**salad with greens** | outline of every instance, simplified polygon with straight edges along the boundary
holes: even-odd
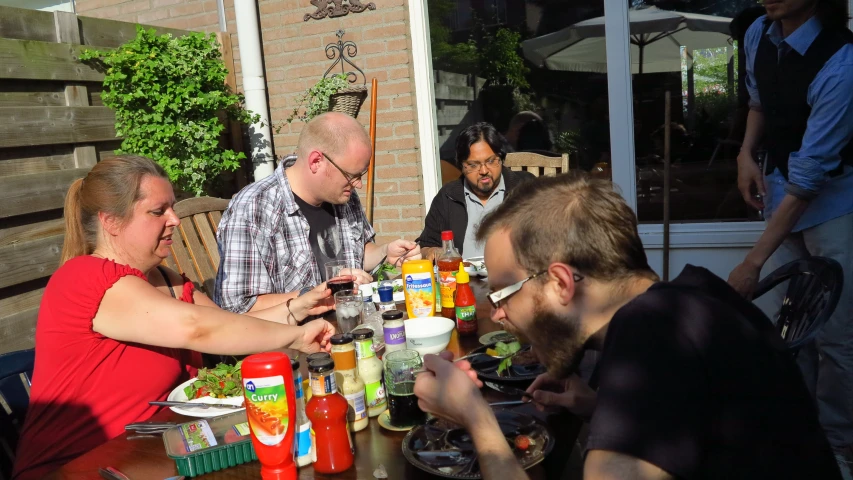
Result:
[[[501,357],[514,354],[521,349],[521,345],[519,341],[514,341],[507,343],[499,341],[495,345],[493,349],[487,349],[486,354],[492,356],[499,356]],[[512,357],[510,356],[502,360],[498,367],[497,372],[498,375],[502,375],[507,372],[512,363]]]
[[[388,263],[382,263],[377,269],[375,275],[376,280],[379,281],[389,279],[393,276],[399,275],[402,272],[393,265]]]
[[[215,398],[222,398],[239,396],[243,395],[241,368],[242,361],[238,361],[235,365],[229,365],[224,363],[220,363],[213,369],[203,368],[199,369],[196,380],[184,388],[184,393],[188,399],[195,399],[207,396]]]

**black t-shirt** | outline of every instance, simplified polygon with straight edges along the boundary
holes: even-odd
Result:
[[[796,364],[766,316],[753,304],[743,299],[721,279],[703,268],[688,266],[673,282],[657,284],[619,310],[609,324],[599,366],[600,380],[597,406],[591,422],[588,448],[618,452],[648,461],[680,479],[841,479],[840,473],[825,435],[818,422],[817,410]]]
[[[341,230],[337,223],[333,205],[325,202],[318,206],[310,205],[294,193],[294,198],[309,225],[309,241],[323,281],[327,280],[325,270],[325,263],[337,259],[342,252]]]

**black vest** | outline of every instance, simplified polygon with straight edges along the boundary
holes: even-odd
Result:
[[[823,29],[803,56],[791,48],[780,60],[777,48],[766,35],[772,22],[766,21],[758,47],[754,63],[755,75],[765,122],[764,147],[767,151],[767,173],[772,172],[774,167],[778,168],[787,180],[789,155],[800,149],[811,110],[807,100],[809,86],[827,61],[846,43],[853,43],[853,33],[846,29],[840,30]],[[853,142],[849,142],[841,151],[842,165],[853,163]],[[841,174],[842,166],[829,175]]]

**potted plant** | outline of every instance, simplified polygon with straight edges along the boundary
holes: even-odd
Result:
[[[300,120],[306,123],[316,116],[329,111],[336,111],[356,117],[367,95],[367,89],[363,86],[353,86],[349,83],[347,74],[341,73],[322,78],[299,97],[297,105],[285,122],[290,123],[295,120]],[[304,108],[303,114],[299,112]]]

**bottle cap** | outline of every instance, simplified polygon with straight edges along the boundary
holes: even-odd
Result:
[[[456,276],[456,280],[457,284],[462,283],[467,283],[471,280],[469,274],[465,270],[464,263],[460,261],[459,270]]]
[[[318,352],[307,355],[307,361],[310,368],[311,363],[318,361],[318,360],[331,359],[331,355],[327,352]]]
[[[378,289],[378,291],[380,302],[393,302],[393,286],[389,285],[381,285]]]
[[[366,328],[360,328],[353,331],[352,334],[355,340],[364,340],[373,338],[374,334],[373,330]]]
[[[295,480],[298,478],[297,471],[297,467],[295,463],[292,462],[282,466],[274,467],[261,465],[261,480]]]
[[[325,359],[320,359],[310,363],[308,368],[310,372],[319,373],[323,373],[334,369],[334,361],[330,358]]]
[[[300,366],[300,364],[298,360],[290,359],[292,369],[294,372],[298,370]]]
[[[338,333],[331,337],[330,341],[332,345],[342,345],[353,342],[352,336],[348,333]]]
[[[454,238],[453,232],[449,230],[447,230],[441,232],[441,237],[443,242],[444,241],[453,240]]]
[[[396,310],[388,310],[381,314],[383,321],[394,320],[399,320],[403,318],[403,312]]]

